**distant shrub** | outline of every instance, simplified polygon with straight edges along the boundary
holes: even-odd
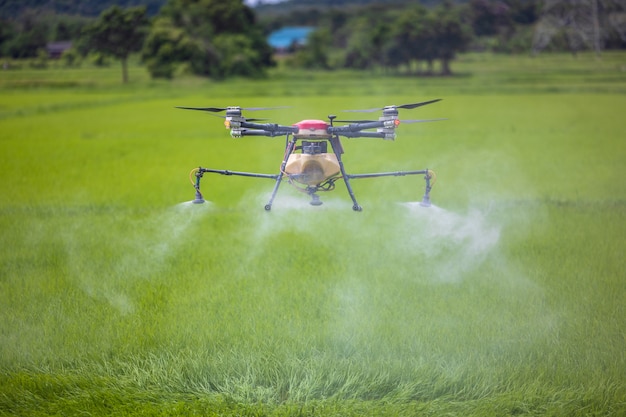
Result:
[[[96,66],[101,67],[107,67],[111,64],[107,56],[101,53],[97,52],[93,52],[88,55],[88,58],[90,62],[90,63]]]
[[[61,57],[62,62],[64,66],[69,67],[76,67],[80,65],[80,55],[75,49],[71,48],[65,51],[64,51]]]
[[[37,50],[37,54],[35,59],[29,63],[32,68],[40,69],[44,69],[48,67],[48,54],[46,50],[42,48],[41,48]]]

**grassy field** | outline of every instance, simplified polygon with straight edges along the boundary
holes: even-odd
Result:
[[[430,415],[486,416],[517,415],[626,415],[626,124],[626,55],[606,53],[600,61],[589,55],[492,56],[467,54],[454,63],[455,78],[392,77],[376,73],[306,73],[275,69],[266,80],[231,80],[218,83],[183,76],[171,82],[151,81],[140,66],[131,68],[131,84],[121,85],[119,67],[0,71],[0,416],[87,415],[363,416]],[[285,124],[347,110],[434,99],[444,99],[438,103],[401,114],[404,118],[449,118],[444,122],[400,125],[396,142],[361,139],[344,140],[346,168],[353,173],[431,168],[438,174],[429,210],[418,206],[424,187],[420,176],[356,180],[352,183],[364,211],[356,214],[343,186],[323,197],[324,206],[311,207],[306,197],[283,184],[271,213],[262,209],[273,187],[270,180],[205,175],[202,183],[207,205],[189,204],[195,193],[186,175],[194,166],[276,173],[285,145],[281,138],[231,139],[219,119],[173,106],[293,106],[285,110],[254,113]]]

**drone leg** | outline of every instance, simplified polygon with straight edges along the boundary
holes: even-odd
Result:
[[[295,149],[296,140],[295,138],[287,142],[284,159],[281,165],[280,172],[277,177],[276,182],[272,194],[268,203],[264,207],[266,211],[270,211],[274,200],[283,177],[288,158]]]
[[[281,182],[282,181],[283,173],[282,168],[281,171],[276,180],[276,182],[271,195],[269,202],[265,205],[265,209],[266,211],[270,211],[275,197],[276,195]]]
[[[353,210],[356,211],[362,211],[362,208],[358,203],[355,196],[344,168],[342,162],[340,161],[339,163],[343,178],[349,194],[353,202]]]
[[[343,179],[349,194],[353,202],[353,210],[358,212],[362,211],[362,207],[358,203],[355,196],[349,181],[348,175],[345,170],[341,157],[342,148],[338,138],[335,137],[330,140],[331,146],[337,158],[342,176]]]

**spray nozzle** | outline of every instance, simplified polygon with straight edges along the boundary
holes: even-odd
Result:
[[[201,204],[205,202],[205,201],[200,191],[200,181],[203,175],[203,173],[202,168],[194,168],[190,173],[190,179],[196,191],[195,194],[195,198],[192,202],[192,203],[197,204]],[[191,178],[194,173],[196,178],[194,183],[193,178]]]
[[[424,178],[426,182],[425,193],[421,202],[420,205],[424,207],[430,207],[431,205],[430,197],[429,195],[433,185],[436,179],[434,171],[430,170],[427,169]],[[431,183],[431,179],[433,180]]]
[[[192,202],[192,203],[197,204],[201,204],[205,202],[205,201],[198,187],[196,190],[195,197],[195,198]]]

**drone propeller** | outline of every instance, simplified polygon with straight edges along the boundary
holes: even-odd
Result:
[[[226,110],[226,108],[205,107],[191,107],[177,106],[175,107],[180,109],[195,110],[213,112],[220,112]]]
[[[344,110],[344,112],[373,112],[388,109],[386,108],[405,109],[413,109],[422,106],[440,101],[441,99],[432,100],[423,102],[409,104],[399,105],[393,105],[382,108],[367,109],[359,110]]]
[[[407,120],[401,120],[401,123],[411,124],[413,123],[432,122],[447,120],[449,119],[445,118],[438,118],[436,119],[427,119]]]
[[[437,121],[448,120],[445,118],[439,118],[437,119],[425,119],[411,120],[407,120],[403,119],[399,120],[401,123],[412,124],[410,123],[432,122]],[[345,123],[369,123],[376,122],[378,121],[372,120],[334,120],[334,122]]]
[[[338,123],[370,123],[375,122],[377,121],[371,120],[333,120],[333,122]]]
[[[287,108],[290,106],[272,107],[252,107],[248,108],[230,107],[225,108],[211,107],[192,107],[176,106],[176,108],[183,109],[191,110],[195,110],[211,112],[220,112],[225,111],[232,108],[236,108],[240,110],[252,111],[267,110],[280,109]]]

